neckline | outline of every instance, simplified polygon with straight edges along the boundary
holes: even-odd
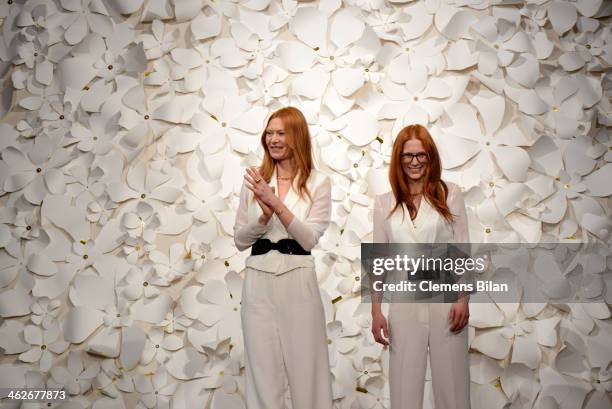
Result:
[[[293,186],[295,181],[295,177],[289,185],[289,187],[283,198],[280,197],[280,189],[279,182],[280,180],[278,176],[277,170],[275,167],[274,176],[274,177],[276,181],[276,186],[277,194],[282,203],[286,205],[286,201],[288,196],[290,195],[292,190],[293,190]]]
[[[403,205],[407,213],[412,225],[414,226],[415,222],[421,217],[422,213],[426,212],[426,209],[429,207],[428,204],[427,200],[425,196],[423,196],[420,201],[419,206],[417,209],[416,215],[414,219],[411,218],[406,204]],[[424,204],[424,202],[427,202],[427,203]]]
[[[285,204],[285,201],[287,197],[289,194],[289,192],[292,188],[292,183],[290,184],[288,189],[284,196],[281,198],[280,194],[280,190],[279,181],[278,177],[276,177],[276,187],[278,196],[282,203]]]

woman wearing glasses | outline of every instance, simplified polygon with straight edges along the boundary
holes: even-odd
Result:
[[[428,348],[430,359],[435,409],[465,409],[470,408],[467,322],[469,316],[468,295],[460,294],[456,303],[390,303],[388,322],[381,310],[380,298],[374,296],[372,302],[372,330],[375,340],[384,345],[390,345],[389,377],[391,398],[391,409],[422,409]],[[458,186],[441,180],[441,162],[435,143],[426,128],[420,125],[410,125],[401,130],[395,140],[392,152],[389,175],[392,191],[376,197],[374,207],[374,243],[469,243],[467,217],[462,193]]]
[[[313,168],[310,136],[305,118],[297,108],[285,107],[272,114],[261,137],[264,155],[260,168],[248,168],[245,176],[234,231],[235,244],[240,251],[251,248],[251,255],[247,258],[241,312],[245,345],[246,371],[246,401],[248,409],[281,409],[285,407],[285,382],[288,381],[293,409],[330,409],[332,405],[331,375],[329,365],[325,318],[314,266],[314,259],[310,251],[316,244],[330,223],[331,205],[331,179]]]

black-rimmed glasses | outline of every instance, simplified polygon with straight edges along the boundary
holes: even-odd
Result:
[[[428,158],[427,153],[423,152],[416,153],[412,153],[404,152],[405,153],[401,153],[401,159],[410,163],[413,161],[413,158],[416,158],[419,163],[423,163],[427,161]]]

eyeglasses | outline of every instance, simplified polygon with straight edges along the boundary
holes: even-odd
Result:
[[[416,158],[419,163],[423,163],[427,161],[428,158],[427,153],[423,152],[416,153],[416,154],[405,152],[401,154],[401,159],[405,161],[409,161],[407,162],[412,164],[413,158]]]

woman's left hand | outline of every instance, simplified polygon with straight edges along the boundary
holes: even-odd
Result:
[[[248,181],[247,186],[254,194],[257,197],[265,204],[275,210],[278,198],[275,194],[271,187],[266,182],[259,173],[258,169],[254,168],[247,168],[245,178]]]
[[[469,320],[469,303],[464,299],[462,299],[452,305],[450,311],[449,316],[449,320],[451,324],[451,331],[458,332],[462,330],[467,324]]]

